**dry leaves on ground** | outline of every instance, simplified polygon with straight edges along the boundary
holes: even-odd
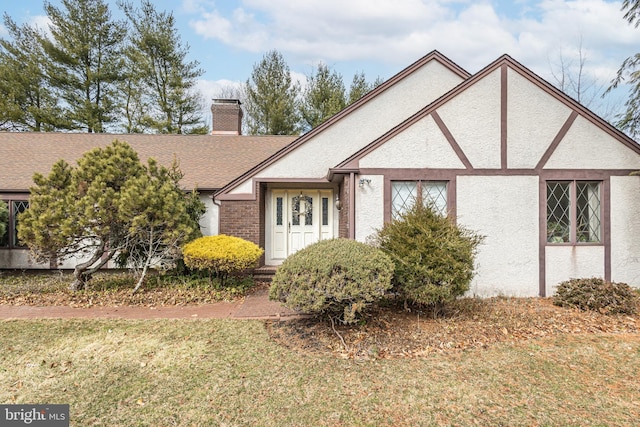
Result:
[[[435,317],[432,313],[408,312],[396,307],[382,307],[374,310],[363,325],[355,326],[336,325],[337,334],[328,320],[308,319],[268,323],[267,328],[272,338],[281,344],[299,351],[317,354],[329,354],[339,357],[360,359],[375,358],[407,358],[424,356],[432,353],[485,347],[492,344],[544,337],[556,334],[623,333],[638,333],[640,326],[640,315],[607,315],[554,306],[550,298],[505,298],[473,299],[469,298],[457,301],[448,308],[447,312]]]

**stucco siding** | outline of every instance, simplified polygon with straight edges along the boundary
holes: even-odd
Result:
[[[632,286],[640,288],[640,217],[638,213],[640,209],[640,176],[627,176],[625,177],[611,177],[611,184],[611,257],[612,261],[611,280],[619,282],[625,282]]]
[[[496,70],[472,86],[438,109],[438,113],[456,141],[462,149],[474,168],[501,168],[501,129],[500,70]]]
[[[356,236],[356,240],[366,242],[368,238],[384,225],[384,177],[377,175],[362,175],[357,178],[370,179],[370,183],[355,188],[356,204],[356,222],[355,226]]]
[[[391,129],[461,82],[461,78],[437,61],[431,61],[390,88],[317,135],[267,167],[256,175],[257,178],[324,178],[328,170]],[[243,184],[232,190],[232,194],[248,193],[252,186]]]
[[[507,134],[508,138],[507,151],[507,160],[509,168],[534,168],[558,133],[569,116],[571,111],[568,107],[510,68],[508,72],[507,95]]]
[[[539,292],[539,269],[538,224],[539,218],[538,195],[538,178],[530,176],[497,176],[493,177],[471,176],[462,176],[457,179],[457,219],[459,224],[484,236],[484,242],[480,245],[476,261],[476,273],[469,294],[483,296],[503,295],[512,296],[536,296]]]
[[[546,250],[546,295],[551,296],[560,282],[573,278],[604,277],[604,246],[569,246],[557,245],[559,246],[547,245]]]
[[[544,169],[640,169],[640,156],[633,150],[618,141],[586,119],[580,116],[575,121],[546,164]]]
[[[464,168],[464,166],[447,140],[431,116],[427,116],[361,159],[358,165],[363,168]]]
[[[200,194],[200,200],[206,205],[206,210],[205,214],[201,217],[200,222],[200,228],[203,235],[206,236],[219,235],[219,209],[218,205],[214,204],[211,195],[205,194]]]

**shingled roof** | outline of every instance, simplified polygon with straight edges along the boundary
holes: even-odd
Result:
[[[0,132],[0,191],[14,192],[27,191],[33,184],[32,175],[37,172],[47,175],[56,161],[63,159],[72,165],[86,152],[96,147],[102,147],[111,144],[115,139],[128,143],[139,155],[144,163],[151,156],[161,164],[168,166],[176,158],[184,175],[181,183],[185,189],[215,190],[220,188],[295,140],[295,136],[196,135],[104,134],[70,133],[26,133]]]

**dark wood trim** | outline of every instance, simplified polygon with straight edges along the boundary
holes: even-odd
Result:
[[[572,111],[571,113],[557,134],[541,158],[535,168],[537,170],[542,170],[551,156],[554,152],[568,131],[571,127],[578,115],[577,111]]]
[[[355,199],[356,195],[355,186],[355,174],[353,171],[349,176],[349,229],[349,239],[355,239],[356,234],[355,232],[356,224],[355,215],[356,203]]]
[[[602,184],[602,198],[601,203],[602,215],[601,230],[604,246],[604,279],[611,282],[612,272],[612,262],[611,253],[612,249],[611,238],[611,193],[610,177],[603,179]]]
[[[508,122],[508,79],[508,68],[505,62],[500,66],[501,74],[501,84],[500,94],[501,98],[500,113],[500,118],[501,158],[501,169],[505,171],[508,167],[508,148],[507,144],[508,134],[507,130]]]
[[[546,211],[547,207],[546,180],[541,177],[539,179],[539,258],[539,297],[546,297],[546,255],[547,237],[546,233],[547,223],[547,215]]]
[[[435,122],[445,137],[456,154],[467,170],[473,169],[472,165],[459,145],[437,112],[438,111],[433,111],[431,114]]]

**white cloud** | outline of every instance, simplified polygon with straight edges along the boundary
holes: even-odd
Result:
[[[525,0],[496,5],[495,1],[400,0],[392,2],[385,0],[310,0],[293,2],[289,0],[244,0],[234,9],[226,12],[210,7],[190,24],[203,38],[217,40],[233,48],[258,53],[276,48],[287,57],[306,64],[314,64],[321,60],[329,64],[339,61],[371,61],[400,67],[410,63],[433,49],[437,49],[471,72],[475,72],[502,54],[507,53],[544,77],[550,78],[550,64],[561,56],[576,59],[581,44],[588,72],[602,81],[610,81],[623,59],[637,51],[640,44],[640,31],[623,21],[620,1],[590,0]]]

